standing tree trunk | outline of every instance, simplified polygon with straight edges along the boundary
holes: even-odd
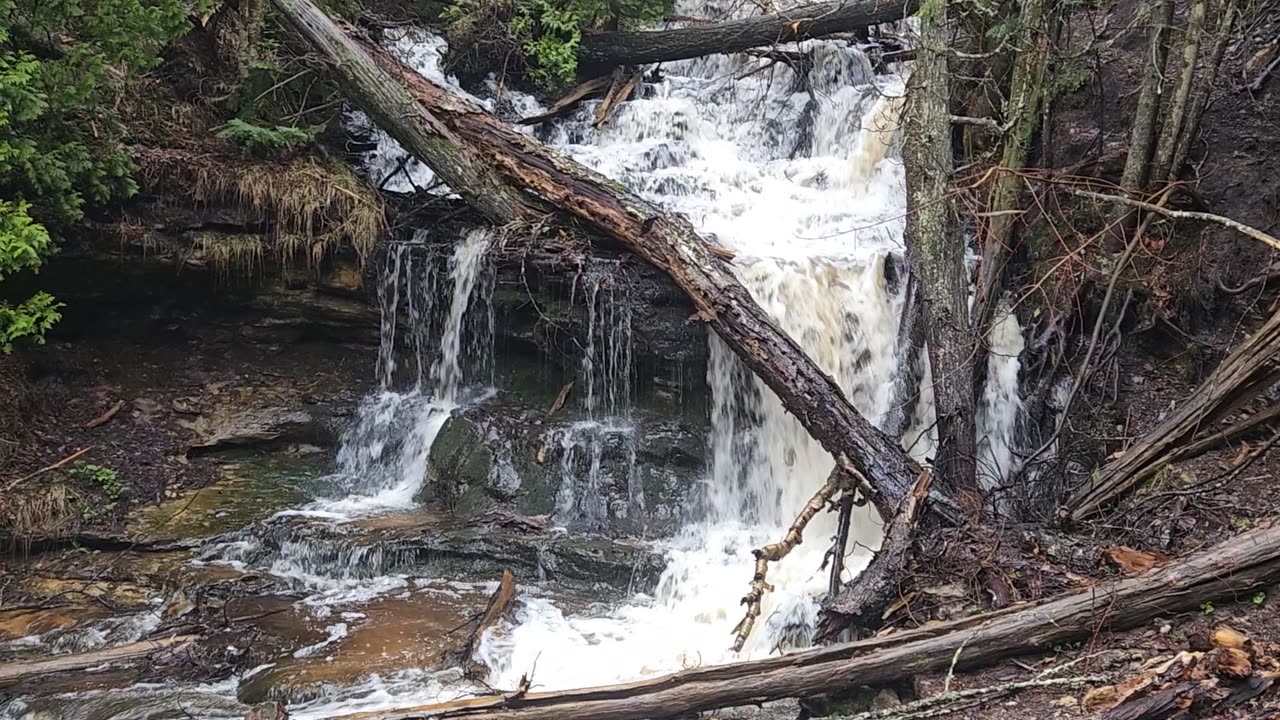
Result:
[[[941,485],[958,495],[965,510],[974,516],[981,512],[981,496],[976,474],[973,371],[974,341],[969,329],[963,243],[959,235],[949,186],[953,169],[949,104],[949,71],[947,65],[947,0],[931,0],[919,12],[920,33],[917,60],[908,86],[904,117],[903,159],[907,181],[907,213],[905,238],[910,265],[920,282],[934,392],[939,442],[933,465]]]
[[[1044,27],[1044,0],[1021,0],[1018,7],[1019,41],[1004,117],[1009,128],[1002,139],[1001,166],[1005,171],[996,175],[990,201],[990,214],[981,250],[980,275],[975,299],[972,326],[978,336],[985,339],[1000,293],[1001,279],[1009,253],[1023,182],[1014,172],[1025,166],[1032,139],[1040,117],[1040,106],[1044,94],[1043,83],[1048,61],[1048,36]],[[975,357],[975,370],[981,378],[985,372],[985,356]],[[975,389],[982,386],[975,380]]]
[[[1167,182],[1172,174],[1179,169],[1172,165],[1183,129],[1187,122],[1188,102],[1192,88],[1200,53],[1200,44],[1206,12],[1206,0],[1197,0],[1189,12],[1183,45],[1181,71],[1177,90],[1169,102],[1151,170],[1150,182],[1154,185]]]
[[[1121,188],[1131,194],[1138,192],[1147,185],[1156,131],[1163,81],[1163,75],[1168,53],[1168,30],[1172,16],[1172,0],[1158,0],[1151,11],[1150,20],[1149,44],[1146,56],[1150,64],[1144,64],[1144,73],[1129,141],[1129,150],[1121,180]]]
[[[1217,74],[1228,46],[1232,38],[1232,30],[1236,17],[1238,0],[1225,0],[1219,8],[1221,13],[1213,47],[1205,66],[1203,75],[1188,105],[1186,120],[1169,166],[1169,180],[1174,179],[1185,164],[1193,143],[1198,133],[1201,119],[1215,88]]]

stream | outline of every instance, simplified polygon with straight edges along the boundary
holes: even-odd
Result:
[[[828,577],[821,568],[836,514],[819,513],[804,544],[769,572],[773,584],[754,632],[741,654],[729,650],[752,569],[751,549],[779,539],[834,462],[720,340],[709,336],[710,451],[703,480],[689,490],[680,529],[669,536],[601,544],[586,553],[571,543],[613,519],[645,512],[634,459],[645,441],[633,417],[631,305],[606,284],[583,281],[590,326],[576,393],[586,416],[559,436],[559,481],[548,539],[536,547],[538,567],[556,567],[554,579],[521,578],[514,615],[484,635],[476,657],[487,669],[481,685],[439,655],[456,640],[447,633],[481,607],[496,585],[497,568],[483,565],[486,537],[420,505],[430,448],[451,416],[494,397],[493,282],[485,259],[494,238],[475,230],[446,252],[427,242],[397,241],[381,264],[378,291],[383,317],[376,390],[362,400],[330,469],[310,470],[305,495],[261,521],[217,535],[179,560],[190,571],[266,574],[285,583],[290,614],[305,618],[311,632],[278,660],[220,683],[136,684],[0,701],[0,715],[16,718],[241,718],[250,700],[287,698],[292,718],[315,718],[419,704],[515,686],[529,674],[537,691],[603,684],[807,647]],[[932,407],[926,358],[902,358],[897,327],[905,291],[902,238],[906,199],[896,133],[905,79],[896,72],[876,74],[866,54],[843,40],[805,42],[813,62],[807,74],[745,54],[667,63],[601,128],[592,127],[594,102],[537,133],[550,145],[689,219],[735,255],[734,268],[756,299],[841,386],[860,412],[879,423],[890,413],[895,381],[913,361],[927,369],[903,444],[921,462],[932,454]],[[996,484],[1013,456],[1020,406],[1017,384],[1022,338],[1015,319],[1006,315],[999,324],[978,420],[983,481]],[[163,609],[158,602],[135,616],[106,619],[86,629],[19,639],[33,652],[62,652],[134,641],[156,627]],[[388,31],[388,45],[421,72],[440,82],[443,40],[416,29]],[[611,584],[590,581],[590,563],[612,552],[655,558],[650,580],[639,569]],[[864,567],[881,531],[869,511],[855,512],[845,579]],[[371,177],[382,177],[398,165],[403,151],[384,135],[364,162]],[[387,187],[400,191],[430,185],[430,171],[413,161]],[[507,90],[491,107],[526,116],[539,110],[534,99]],[[443,546],[470,548],[478,562],[457,565],[435,559]],[[289,692],[288,679],[305,669],[307,692]],[[686,16],[716,16],[714,7],[681,7]],[[622,454],[624,463],[601,463],[605,453]],[[424,546],[425,528],[442,538]],[[630,492],[609,494],[604,487],[620,484]]]

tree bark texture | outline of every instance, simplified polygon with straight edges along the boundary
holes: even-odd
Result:
[[[669,214],[613,181],[545,147],[466,100],[429,81],[375,45],[337,26],[309,0],[272,0],[276,8],[329,64],[350,97],[366,110],[384,130],[432,168],[454,190],[496,222],[545,220],[550,208],[616,242],[668,274],[688,296],[698,311],[695,318],[707,323],[778,396],[782,403],[842,466],[858,470],[873,485],[869,498],[886,518],[903,502],[921,470],[898,445],[858,413],[836,383],[762,310],[738,280],[723,255],[705,241],[684,217]],[[930,505],[954,521],[960,518],[950,503],[936,501]]]
[[[1159,184],[1169,181],[1171,174],[1179,170],[1172,165],[1183,129],[1187,121],[1188,103],[1193,85],[1200,54],[1200,45],[1205,20],[1206,6],[1205,0],[1196,0],[1190,9],[1182,48],[1181,69],[1177,87],[1164,114],[1165,118],[1157,145],[1151,171],[1151,184]]]
[[[909,81],[903,122],[904,134],[903,153],[907,190],[907,211],[905,241],[912,271],[920,280],[937,419],[938,446],[932,463],[943,489],[959,497],[966,511],[975,516],[981,509],[981,494],[977,483],[974,412],[973,361],[975,344],[969,328],[964,246],[959,234],[950,184],[953,169],[949,104],[950,86],[946,50],[948,44],[946,0],[932,0],[919,12],[920,34],[917,60]]]
[[[1169,27],[1172,17],[1172,0],[1158,0],[1151,9],[1148,51],[1146,57],[1150,62],[1143,66],[1144,72],[1130,135],[1128,153],[1120,185],[1127,193],[1135,193],[1145,187],[1148,180],[1162,92],[1163,75],[1167,60]]]
[[[1202,78],[1189,102],[1185,124],[1179,137],[1169,169],[1169,179],[1174,180],[1185,164],[1192,145],[1198,134],[1201,119],[1215,88],[1217,75],[1227,48],[1233,38],[1232,31],[1236,18],[1238,0],[1225,0],[1218,9],[1221,13],[1213,47],[1206,63]]]
[[[1015,60],[1004,116],[1009,128],[1003,137],[1000,162],[1005,171],[996,174],[989,204],[990,214],[984,237],[972,326],[979,337],[985,338],[999,298],[1003,275],[1020,203],[1023,180],[1013,173],[1025,166],[1032,139],[1040,118],[1040,105],[1044,94],[1043,85],[1048,59],[1048,37],[1044,27],[1044,0],[1022,0],[1019,5],[1018,21],[1021,25],[1018,40],[1019,51]],[[984,376],[986,364],[984,355],[975,359],[975,370],[980,378]],[[975,389],[982,384],[975,382]]]
[[[472,717],[487,720],[630,720],[680,717],[713,709],[758,703],[781,698],[811,696],[864,685],[876,686],[952,666],[960,670],[992,664],[998,660],[1146,623],[1154,617],[1192,610],[1207,600],[1241,595],[1280,580],[1280,526],[1270,524],[1141,575],[1099,585],[1043,603],[1010,607],[996,612],[854,642],[753,661],[694,669],[621,685],[509,696],[492,696],[399,710],[346,716],[341,720],[420,720],[426,718]]]
[[[1240,409],[1243,404],[1263,393],[1280,379],[1280,370],[1274,361],[1280,352],[1280,313],[1276,313],[1255,333],[1230,354],[1189,397],[1182,401],[1169,417],[1141,437],[1117,459],[1101,467],[1090,480],[1070,497],[1061,510],[1066,518],[1077,523],[1100,511],[1112,501],[1149,478],[1163,466],[1175,459],[1182,445],[1189,442],[1204,428]]]
[[[923,371],[920,355],[926,344],[925,325],[922,315],[920,283],[915,273],[908,271],[907,276],[907,287],[896,340],[895,360],[897,365],[891,402],[882,423],[882,428],[890,437],[901,438],[908,429],[918,400]]]
[[[594,33],[583,36],[578,52],[579,65],[596,70],[619,65],[637,65],[694,58],[711,54],[739,52],[750,48],[803,40],[895,21],[912,14],[918,5],[918,0],[836,0],[829,2],[802,5],[769,15],[666,30]]]

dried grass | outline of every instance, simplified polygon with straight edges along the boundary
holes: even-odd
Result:
[[[0,515],[3,519],[3,525],[11,536],[17,538],[44,537],[58,537],[69,531],[75,518],[70,495],[62,483],[52,483],[44,487],[28,489],[20,493],[10,493],[0,499]]]
[[[301,257],[309,269],[316,267],[327,257],[344,245],[352,248],[362,264],[386,231],[385,210],[376,193],[342,164],[307,158],[281,162],[235,160],[220,156],[176,150],[150,150],[139,152],[137,159],[145,184],[169,196],[185,196],[197,204],[230,206],[272,220],[271,251],[284,266]],[[267,249],[256,236],[197,233],[193,249],[206,253],[222,273],[260,272]]]

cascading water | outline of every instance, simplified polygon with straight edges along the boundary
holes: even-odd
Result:
[[[392,246],[379,283],[382,314],[379,356],[379,389],[362,403],[350,428],[343,436],[337,460],[338,476],[346,479],[340,488],[340,499],[321,504],[324,510],[340,513],[411,505],[426,475],[428,453],[437,434],[461,399],[465,330],[475,288],[480,282],[490,238],[488,230],[475,230],[456,246],[448,261],[448,277],[453,286],[447,313],[442,319],[438,351],[432,360],[432,304],[438,281],[434,249],[419,242]],[[402,298],[407,310],[407,326],[416,374],[411,388],[401,393],[393,389],[397,354],[396,337]]]
[[[583,385],[582,402],[587,418],[573,423],[563,430],[560,437],[561,459],[561,478],[556,500],[556,520],[563,524],[598,530],[610,517],[625,518],[633,511],[643,510],[643,498],[635,475],[636,441],[635,425],[631,417],[632,357],[631,306],[626,293],[615,287],[615,277],[600,271],[588,277],[586,299],[588,324],[579,382]],[[628,489],[627,500],[611,505],[603,490],[608,481],[603,464],[605,453],[615,448],[628,459],[621,466],[617,484]]]
[[[841,387],[860,412],[876,421],[888,413],[898,364],[897,329],[905,288],[887,264],[900,262],[905,199],[903,174],[893,143],[904,87],[899,76],[875,76],[865,55],[842,42],[809,42],[802,48],[814,58],[807,75],[745,55],[719,56],[663,65],[663,81],[645,86],[643,97],[625,104],[603,130],[590,127],[591,107],[554,129],[551,140],[563,151],[689,219],[735,253],[734,269],[755,298]],[[744,612],[738,602],[752,573],[751,549],[778,539],[833,465],[833,460],[723,343],[712,336],[709,381],[713,391],[711,469],[693,522],[666,546],[668,566],[655,593],[599,617],[567,616],[546,599],[527,599],[512,626],[490,635],[483,648],[494,686],[512,686],[537,663],[537,680],[545,689],[606,683],[730,660],[731,631]],[[810,540],[773,568],[761,621],[743,653],[756,656],[809,643],[826,574],[818,570],[835,526],[832,514],[820,514],[807,530]],[[980,417],[983,445],[998,463],[1007,456],[1016,408],[1017,324],[1008,317],[993,353],[992,381]],[[927,406],[916,412],[913,453],[923,460],[931,448]],[[854,521],[853,548],[875,545],[880,531],[866,512]],[[860,571],[867,554],[856,549],[846,563],[847,572]],[[681,8],[691,16],[715,16],[714,7]]]
[[[732,267],[759,303],[843,389],[860,412],[877,422],[889,415],[904,349],[897,346],[905,284],[901,263],[905,183],[895,147],[904,84],[898,74],[875,75],[864,53],[840,40],[800,46],[813,60],[805,71],[742,54],[664,64],[662,80],[650,82],[601,129],[592,127],[593,106],[543,131],[552,145],[690,220],[736,254]],[[512,689],[526,673],[543,689],[611,683],[808,644],[827,575],[820,568],[835,517],[822,512],[809,527],[806,543],[769,570],[774,589],[743,655],[728,651],[753,563],[750,550],[778,539],[834,463],[831,457],[714,335],[710,342],[711,454],[705,483],[691,491],[686,527],[660,544],[667,566],[652,595],[638,595],[607,611],[565,612],[549,593],[523,591],[515,619],[486,633],[476,656],[490,668],[489,686]],[[428,452],[450,413],[466,402],[464,370],[491,374],[493,315],[483,304],[488,233],[477,230],[447,252],[420,241],[392,244],[379,280],[382,322],[377,389],[363,402],[342,442],[330,496],[293,512],[327,528],[322,542],[296,524],[267,539],[249,534],[207,549],[204,560],[243,563],[293,581],[323,619],[332,605],[414,587],[407,561],[388,549],[344,540],[355,516],[410,506],[425,478]],[[555,520],[563,526],[591,528],[642,507],[640,491],[629,476],[626,506],[611,507],[603,495],[600,456],[609,443],[624,443],[633,456],[638,442],[632,421],[631,309],[626,294],[600,275],[587,278],[589,329],[576,396],[587,416],[560,435],[562,475]],[[994,486],[1009,466],[1017,430],[1019,329],[1013,316],[1004,316],[993,332],[986,390],[978,414],[984,482]],[[290,707],[295,718],[445,699],[469,688],[421,674],[394,682],[376,677],[348,698]],[[432,79],[449,82],[439,68],[444,41],[422,32],[396,31],[390,48]],[[923,378],[904,443],[922,461],[931,453],[932,399],[927,361],[922,357]],[[856,516],[846,574],[859,571],[880,532],[868,514]],[[365,166],[378,182],[401,165],[398,145],[375,131],[381,145]],[[409,191],[433,183],[430,171],[411,161],[386,186]],[[321,653],[348,631],[345,612],[320,642],[301,649],[302,656]],[[722,16],[711,2],[678,8],[689,16]],[[198,689],[232,708],[226,683]],[[533,100],[508,90],[505,101],[532,115]]]
[[[410,508],[427,475],[428,456],[435,439],[453,411],[465,400],[463,378],[468,324],[492,329],[486,308],[480,320],[472,320],[477,285],[484,284],[484,259],[491,240],[488,230],[476,230],[455,247],[446,264],[450,300],[443,315],[433,312],[435,293],[442,281],[436,249],[416,238],[414,242],[391,245],[377,283],[382,313],[378,362],[379,388],[363,400],[339,447],[336,473],[330,477],[328,497],[295,511],[289,511],[235,539],[205,549],[203,560],[265,569],[299,589],[318,594],[323,604],[370,597],[405,585],[405,578],[390,574],[408,564],[392,550],[344,541],[342,524],[355,517],[381,511]],[[400,346],[412,353],[407,390],[394,389],[399,374],[397,359]],[[321,523],[333,523],[319,540],[299,515]],[[492,354],[485,341],[472,341],[474,354]],[[402,331],[405,342],[396,342]],[[430,340],[438,336],[438,348]]]

